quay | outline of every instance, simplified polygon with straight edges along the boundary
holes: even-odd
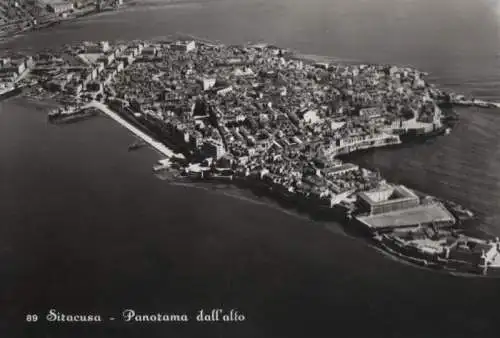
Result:
[[[82,107],[85,108],[94,108],[98,109],[105,114],[114,120],[140,138],[160,153],[168,158],[174,156],[174,152],[167,147],[162,143],[155,140],[151,137],[132,125],[121,117],[115,112],[110,109],[105,104],[95,101],[93,101]]]

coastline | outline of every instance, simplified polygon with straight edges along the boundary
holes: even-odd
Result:
[[[280,202],[281,201],[268,196],[260,196],[256,194],[249,189],[242,188],[232,184],[221,186],[220,182],[194,180],[187,178],[181,179],[167,179],[166,184],[185,187],[191,189],[200,189],[214,194],[218,194],[275,210],[297,218],[310,221],[332,234],[353,240],[374,250],[385,257],[400,264],[402,264],[426,271],[448,275],[459,278],[477,278],[500,279],[500,274],[488,274],[484,275],[471,272],[463,272],[436,265],[428,265],[416,262],[411,256],[406,256],[394,251],[387,250],[379,245],[375,241],[369,240],[364,236],[356,235],[346,230],[347,225],[342,223],[341,219],[324,221],[314,219],[312,214],[307,212],[302,212],[292,207],[283,206]]]
[[[325,223],[312,219],[310,214],[300,212],[294,209],[283,207],[278,201],[273,198],[265,197],[257,197],[251,190],[235,186],[231,184],[226,184],[210,181],[195,181],[185,178],[178,180],[166,180],[166,184],[185,187],[189,189],[201,189],[214,194],[220,194],[228,197],[238,199],[250,203],[275,210],[300,219],[309,220],[329,232],[355,241],[373,249],[379,254],[400,264],[411,266],[411,267],[453,276],[453,277],[470,278],[474,277],[489,278],[498,278],[497,276],[472,274],[423,266],[407,260],[397,255],[390,253],[363,237],[358,236],[354,236],[345,231],[344,227],[337,221],[330,221]]]
[[[222,179],[228,179],[233,180],[233,176],[236,175],[236,179],[232,183],[249,188],[255,193],[256,192],[271,196],[281,205],[293,205],[295,209],[301,212],[305,211],[316,220],[320,219],[340,221],[346,232],[351,231],[355,234],[361,236],[361,232],[367,232],[364,230],[356,229],[351,221],[350,214],[345,205],[333,204],[328,207],[311,198],[294,193],[287,193],[278,184],[266,183],[261,172],[261,180],[254,179],[257,177],[245,177],[250,174],[243,175],[232,170],[226,169],[232,173],[219,175],[216,170],[208,174],[217,180]],[[153,137],[147,135],[147,138],[154,140],[154,143],[161,143],[165,144],[166,135],[161,135],[161,128],[155,127],[155,122],[141,119],[137,119],[121,111],[117,113],[113,112],[105,105],[97,103],[93,105],[109,115],[127,115],[126,122],[120,122],[117,118],[110,116],[135,133],[144,135],[153,133]],[[439,135],[445,128],[437,130],[436,134],[428,132],[416,136],[421,136],[425,139],[431,137]],[[131,125],[127,126],[131,120],[135,120],[133,124],[139,125],[143,125],[141,129],[147,130],[145,134],[141,131]],[[356,149],[365,147],[361,144],[348,147],[347,152],[356,152]],[[194,172],[194,176],[199,176],[204,180],[203,169]],[[173,151],[161,152],[168,157],[172,157],[174,153]],[[367,148],[378,146],[373,142]],[[370,237],[371,235],[365,233],[362,235]],[[140,137],[144,139],[145,135]],[[106,112],[102,109],[109,110]],[[92,106],[91,102],[88,106]],[[150,144],[154,144],[151,140]]]
[[[438,270],[410,263],[371,244],[364,238],[348,238],[335,221],[325,224],[244,190],[240,193],[249,199],[238,199],[239,190],[221,182],[162,182],[151,169],[162,157],[146,146],[130,152],[126,149],[137,138],[105,115],[68,125],[48,125],[46,113],[25,103],[17,109],[18,98],[2,101],[2,143],[4,188],[3,255],[5,306],[11,310],[2,327],[6,333],[25,314],[52,308],[53,303],[60,312],[115,314],[125,305],[144,312],[208,309],[221,304],[243,310],[248,320],[243,325],[191,323],[178,329],[169,324],[150,327],[161,335],[211,336],[240,335],[275,338],[277,334],[288,338],[333,336],[376,337],[495,337],[497,332],[494,309],[499,286],[496,276],[481,276]],[[177,31],[191,32],[230,44],[265,39],[283,46],[312,53],[398,65],[411,64],[431,75],[426,79],[440,89],[499,102],[500,60],[497,53],[495,5],[448,1],[425,5],[415,0],[394,2],[384,10],[384,4],[318,1],[306,4],[284,0],[267,2],[257,1],[199,0],[206,3],[199,10],[168,7],[92,16],[36,32],[30,32],[3,46],[32,53],[80,41],[144,39]],[[500,113],[494,109],[455,107],[461,118],[450,135],[415,144],[364,152],[355,164],[375,172],[376,168],[387,181],[459,203],[481,217],[480,229],[500,237],[500,211],[495,204],[500,200],[500,158],[496,148],[499,139]],[[143,331],[142,324],[134,328],[106,321],[96,326],[69,324],[44,330],[55,336],[100,334],[108,326],[112,337],[122,331]],[[20,323],[17,335],[22,336],[24,324]],[[27,95],[37,95],[36,87]]]
[[[219,179],[215,178],[205,178],[201,178],[181,177],[182,178],[170,180],[170,184],[187,186],[191,187],[217,191],[225,188],[229,185],[231,189],[236,188],[239,194],[242,194],[242,189],[251,193],[253,197],[270,199],[275,207],[285,212],[292,210],[292,214],[301,216],[315,222],[321,221],[334,222],[339,228],[339,233],[352,239],[361,240],[371,247],[379,250],[397,261],[427,270],[438,271],[456,276],[497,278],[497,274],[491,275],[483,275],[476,272],[466,272],[459,269],[448,268],[446,264],[436,263],[432,264],[428,264],[427,260],[423,260],[391,250],[388,247],[382,246],[367,234],[364,229],[353,227],[353,222],[336,213],[332,216],[329,209],[325,218],[316,214],[317,206],[308,204],[304,205],[292,203],[283,197],[280,193],[273,192],[273,189],[252,179],[248,180],[233,180],[225,181],[227,178],[222,178],[226,183],[223,188]],[[358,156],[362,153],[376,151],[378,147],[359,150],[340,156],[343,157]],[[417,142],[413,141],[405,142],[395,145],[391,145],[381,148],[404,147],[412,147],[422,141],[418,140]],[[425,137],[424,142],[432,141],[434,137]],[[458,227],[459,230],[467,233],[469,229]],[[241,195],[229,195],[236,198],[241,198]],[[417,193],[423,196],[427,196],[422,192]],[[443,199],[437,199],[441,202],[445,202]],[[208,186],[213,186],[213,189],[209,189]],[[461,227],[463,222],[459,221]],[[250,200],[255,203],[255,200]]]
[[[315,213],[315,206],[290,203],[283,199],[279,194],[274,193],[265,186],[258,186],[259,183],[253,180],[238,180],[222,181],[215,179],[207,179],[193,178],[184,176],[174,178],[166,179],[167,184],[203,190],[241,200],[251,203],[271,208],[292,216],[309,220],[321,226],[326,230],[337,235],[341,235],[350,239],[362,242],[367,246],[375,250],[394,261],[429,271],[438,272],[457,277],[465,277],[500,278],[500,274],[488,274],[484,275],[477,273],[460,271],[460,269],[452,269],[438,263],[434,264],[428,264],[427,261],[408,256],[381,245],[365,233],[363,229],[356,228],[351,220],[343,219],[342,215],[336,214],[332,216],[329,212],[325,217],[320,216]],[[377,147],[360,151],[376,151]],[[413,146],[412,143],[404,143],[405,146]],[[349,155],[358,155],[357,151]],[[417,192],[423,195],[427,194]]]

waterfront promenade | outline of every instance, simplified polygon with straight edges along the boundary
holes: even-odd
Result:
[[[95,101],[93,101],[82,107],[84,109],[89,108],[93,108],[98,109],[105,114],[117,122],[121,125],[126,128],[138,137],[147,143],[156,150],[163,155],[167,157],[172,157],[174,154],[174,152],[160,142],[157,141],[129,123],[118,115],[116,112],[112,111],[109,107],[102,103]]]

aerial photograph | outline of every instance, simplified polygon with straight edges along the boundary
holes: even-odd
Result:
[[[410,338],[499,337],[500,323],[500,0],[0,0],[0,338],[96,337],[279,338],[353,337]]]

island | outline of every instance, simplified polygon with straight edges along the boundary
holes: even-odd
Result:
[[[425,73],[413,68],[388,65],[323,62],[306,58],[293,51],[268,44],[226,45],[205,41],[165,38],[149,41],[83,42],[30,55],[20,53],[1,56],[0,61],[0,85],[4,96],[21,95],[33,100],[53,102],[54,106],[48,113],[50,123],[68,123],[103,114],[131,131],[139,139],[128,150],[148,145],[161,154],[161,160],[152,168],[156,172],[167,172],[170,180],[212,181],[244,187],[262,195],[271,196],[282,203],[322,219],[338,221],[346,232],[362,237],[391,256],[426,267],[468,275],[493,276],[500,273],[500,239],[467,233],[465,224],[475,217],[473,213],[461,206],[387,181],[379,173],[345,161],[349,154],[381,147],[393,147],[450,133],[459,118],[453,107],[460,104],[493,107],[497,105],[446,92],[427,82]]]

